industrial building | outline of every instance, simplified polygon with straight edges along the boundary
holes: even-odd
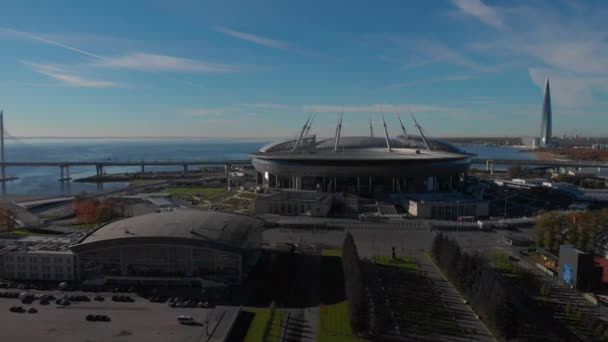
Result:
[[[123,219],[109,223],[96,229],[70,248],[77,256],[79,278],[84,284],[122,283],[199,284],[203,285],[239,283],[257,260],[262,237],[263,221],[249,216],[215,211],[205,211],[189,209],[175,209]]]
[[[471,157],[448,143],[426,137],[412,114],[415,125],[419,132],[419,136],[409,135],[400,119],[402,136],[390,137],[386,123],[382,117],[383,136],[374,136],[372,123],[370,118],[370,136],[342,136],[342,116],[340,116],[333,138],[319,139],[313,134],[309,134],[312,123],[310,116],[296,138],[275,142],[261,148],[258,152],[251,154],[252,164],[257,172],[257,183],[267,188],[302,190],[312,190],[322,192],[346,192],[363,194],[386,193],[452,192],[463,190]]]

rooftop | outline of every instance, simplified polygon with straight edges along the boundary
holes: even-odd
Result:
[[[431,146],[427,149],[421,138],[416,136],[390,138],[391,152],[386,145],[386,139],[382,137],[348,136],[339,138],[338,151],[334,151],[335,139],[333,138],[317,141],[315,136],[303,137],[295,150],[297,139],[290,139],[272,143],[263,147],[251,156],[275,159],[338,160],[373,160],[436,159],[467,159],[469,155],[459,150],[454,146],[448,143],[433,139],[427,139]]]
[[[262,227],[264,222],[254,217],[217,211],[206,211],[190,209],[177,209],[172,211],[166,211],[127,218],[109,223],[95,230],[78,243],[71,247],[78,249],[80,246],[102,242],[131,240],[136,238],[149,240],[154,238],[167,243],[172,241],[188,239],[184,243],[209,243],[218,244],[230,247],[241,247],[248,242],[248,237],[250,230]]]

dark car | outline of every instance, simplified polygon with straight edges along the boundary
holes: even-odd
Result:
[[[72,303],[69,300],[65,299],[60,299],[56,301],[56,304],[64,306],[70,305]]]
[[[43,299],[38,302],[42,305],[48,305],[50,303],[49,300],[45,299]]]
[[[108,316],[104,315],[96,315],[95,317],[97,321],[108,322],[110,321],[110,318]]]
[[[92,315],[90,314],[86,316],[86,320],[89,321],[96,321],[96,319],[95,315]]]
[[[105,299],[104,297],[100,295],[97,295],[92,298],[96,301],[104,301]]]
[[[39,311],[36,308],[32,307],[30,307],[27,311],[28,313],[33,314],[37,313]]]

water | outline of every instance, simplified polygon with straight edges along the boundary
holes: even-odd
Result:
[[[470,153],[477,154],[474,158],[485,159],[501,159],[524,160],[532,160],[537,158],[535,153],[531,152],[523,151],[517,148],[505,146],[492,146],[472,145],[454,144],[460,149]]]
[[[21,139],[17,141],[7,140],[5,148],[7,161],[59,161],[142,160],[205,160],[248,159],[248,154],[257,150],[269,142],[262,140],[215,139]],[[82,191],[93,192],[99,191],[96,184],[71,182],[63,185],[57,180],[60,178],[59,167],[7,167],[7,176],[17,176],[17,180],[7,182],[6,194],[32,194],[39,195],[74,194]],[[95,166],[70,167],[70,176],[74,179],[95,175]],[[139,172],[141,167],[107,167],[103,170],[108,173],[129,172]],[[145,166],[147,171],[160,170],[180,170],[180,167]],[[127,186],[122,182],[103,184],[103,190]]]
[[[213,139],[21,139],[17,141],[8,140],[6,146],[6,161],[59,161],[142,160],[205,160],[248,159],[248,154],[270,142],[263,140]],[[93,192],[99,191],[96,184],[71,182],[64,184],[57,181],[59,177],[59,167],[8,167],[7,176],[18,176],[18,179],[7,183],[7,194],[30,194],[41,195],[74,194],[82,191]],[[477,154],[478,158],[513,159],[535,159],[535,154],[523,152],[511,147],[495,147],[459,145],[460,148],[468,152]],[[70,176],[74,179],[95,175],[95,166],[82,166],[78,167],[70,167]],[[107,167],[103,170],[108,173],[129,172],[139,172],[141,168],[137,167]],[[180,170],[180,167],[146,166],[146,170]],[[122,182],[103,184],[103,190],[127,186]]]

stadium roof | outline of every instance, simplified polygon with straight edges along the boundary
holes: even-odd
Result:
[[[217,211],[206,211],[190,209],[175,209],[177,210],[142,215],[111,222],[93,231],[77,244],[70,246],[73,250],[77,251],[90,248],[105,247],[116,245],[154,243],[181,244],[192,245],[205,245],[217,248],[232,249],[245,247],[251,239],[250,235],[251,231],[263,227],[263,221],[254,217]]]

